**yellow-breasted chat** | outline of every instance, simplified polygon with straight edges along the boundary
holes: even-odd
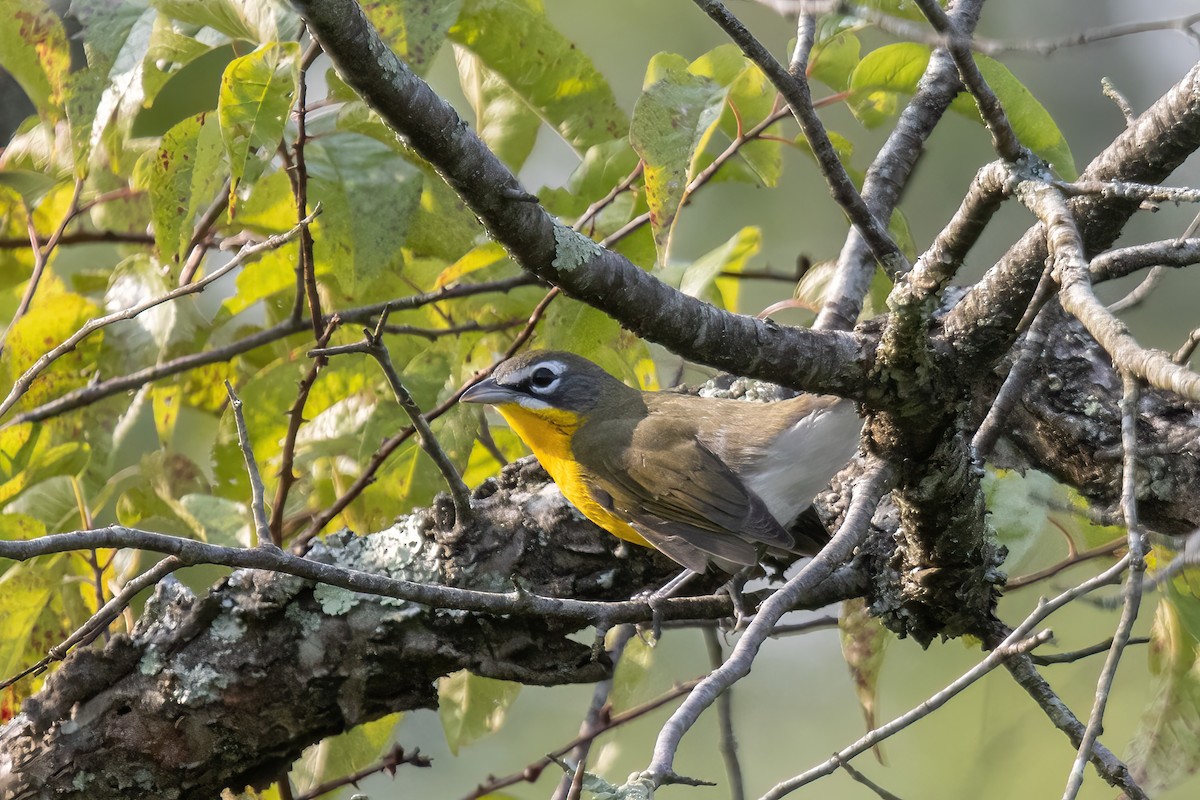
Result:
[[[591,521],[624,540],[656,548],[685,567],[703,573],[711,564],[729,573],[756,563],[762,549],[812,555],[829,537],[811,505],[813,498],[857,450],[862,423],[851,402],[830,396],[808,395],[768,404],[633,389],[581,356],[559,351],[532,351],[502,362],[490,377],[470,387],[460,400],[493,405],[531,450],[567,498]]]

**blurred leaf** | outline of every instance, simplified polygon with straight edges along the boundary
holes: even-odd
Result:
[[[270,0],[151,0],[151,4],[168,17],[197,25],[208,26],[234,39],[242,39],[257,43],[293,38],[297,31],[298,19],[288,5]]]
[[[29,207],[34,207],[51,191],[62,182],[60,178],[52,174],[22,169],[0,169],[0,185],[8,187],[20,194]]]
[[[1148,794],[1155,795],[1181,782],[1200,768],[1200,641],[1197,637],[1200,630],[1195,624],[1188,625],[1188,617],[1195,623],[1200,617],[1200,597],[1186,579],[1170,581],[1168,591],[1159,601],[1152,629],[1149,655],[1152,695],[1131,742],[1126,760],[1137,782]],[[1185,574],[1191,572],[1195,578],[1196,569],[1185,569]]]
[[[108,368],[125,372],[153,365],[167,348],[180,315],[187,307],[186,303],[172,302],[157,305],[128,320],[124,320],[107,328],[104,352]],[[140,253],[124,260],[113,270],[104,298],[105,310],[110,313],[130,308],[163,295],[171,289],[162,272],[149,256]]]
[[[646,192],[660,263],[667,263],[670,237],[697,155],[703,150],[721,113],[726,93],[726,89],[710,78],[690,72],[688,63],[682,56],[661,52],[653,58],[648,66],[644,90],[636,103],[630,128],[630,140],[643,161]]]
[[[231,44],[208,50],[169,75],[149,105],[138,112],[134,118],[130,134],[136,137],[159,137],[185,119],[207,112],[217,110],[221,95],[223,77],[236,56],[236,48]]]
[[[423,179],[418,209],[413,216],[406,244],[415,255],[435,257],[448,262],[455,261],[475,245],[485,241],[484,229],[476,217],[441,178]]]
[[[187,494],[179,498],[181,507],[203,526],[203,540],[214,545],[230,547],[253,547],[253,522],[250,508],[245,504],[206,494]]]
[[[220,128],[214,115],[202,114],[177,124],[164,136],[158,151],[140,162],[138,183],[148,190],[152,204],[152,216],[156,245],[161,259],[173,266],[172,274],[177,275],[187,255],[186,250],[192,236],[194,221],[198,213],[209,205],[221,184],[223,169]]]
[[[766,119],[773,109],[777,91],[756,65],[747,64],[730,86],[728,103],[720,119],[721,130],[732,140],[739,134],[738,118],[740,118],[740,132],[744,133]],[[780,125],[776,124],[765,129],[759,137],[742,145],[738,151],[738,157],[748,165],[762,185],[768,187],[776,186],[782,174],[782,151],[783,143],[774,138],[780,130]]]
[[[180,410],[183,388],[178,385],[154,386],[151,391],[155,427],[160,443],[168,445],[173,437]]]
[[[613,675],[610,702],[614,713],[625,711],[651,699],[656,690],[647,679],[654,664],[656,648],[640,635],[634,635],[627,640]],[[616,629],[611,629],[610,634],[614,633]]]
[[[44,536],[47,532],[44,524],[38,520],[28,515],[17,513],[0,513],[0,540],[7,541],[26,541]]]
[[[238,225],[266,235],[272,235],[289,231],[297,222],[297,211],[295,198],[287,174],[282,171],[272,171],[255,182],[248,195],[239,205],[237,216]]]
[[[439,714],[450,750],[456,756],[460,749],[497,730],[503,725],[509,708],[519,694],[521,686],[517,683],[476,676],[465,670],[461,670],[438,680]]]
[[[96,112],[107,84],[108,76],[105,70],[89,66],[69,74],[65,85],[64,106],[69,125],[74,161],[74,174],[76,178],[85,178],[89,174],[93,143],[93,130],[96,120]]]
[[[228,155],[235,187],[243,181],[254,182],[265,165],[264,154],[267,160],[273,157],[282,136],[297,91],[299,76],[299,44],[295,42],[272,42],[247,55],[230,62],[222,77],[218,111],[222,135]]]
[[[337,133],[311,142],[306,150],[306,159],[310,172],[310,202],[321,201],[324,211],[318,219],[314,235],[324,242],[326,249],[320,259],[335,265],[335,275],[343,293],[360,301],[367,299],[360,294],[369,288],[378,289],[380,279],[387,274],[396,275],[404,262],[401,252],[413,214],[417,207],[424,181],[421,171],[392,149],[368,137],[350,133]]]
[[[436,288],[440,288],[456,282],[468,275],[479,270],[505,263],[511,263],[506,251],[500,244],[490,241],[473,249],[453,264],[449,266],[439,274],[435,284]]]
[[[9,387],[50,348],[66,340],[90,319],[100,314],[99,309],[83,296],[55,289],[45,283],[36,296],[29,312],[10,327],[0,361],[0,382]],[[103,331],[98,331],[85,339],[72,351],[59,358],[39,375],[17,407],[32,407],[86,384],[97,366],[96,358],[103,339]]]
[[[876,716],[878,681],[883,662],[886,647],[892,636],[876,618],[870,615],[865,600],[858,598],[843,602],[839,619],[839,627],[842,652],[854,682],[856,694],[863,712],[867,731],[877,728]],[[885,763],[882,751],[877,745],[873,750],[880,763]]]
[[[292,779],[304,790],[309,790],[322,783],[354,773],[367,767],[377,761],[386,750],[393,731],[403,718],[403,713],[393,713],[375,720],[357,725],[341,734],[327,738],[307,749],[302,757],[292,768]]]
[[[381,37],[406,63],[418,76],[426,73],[446,38],[447,30],[458,16],[463,0],[368,0],[361,4],[364,12],[379,32]]]
[[[851,76],[860,61],[861,43],[858,37],[853,31],[845,30],[817,44],[810,55],[808,73],[810,77],[840,92],[849,89]]]
[[[870,128],[899,112],[899,96],[913,94],[928,65],[930,51],[927,46],[914,43],[899,43],[882,47],[864,56],[851,76],[850,88],[853,93],[851,108],[862,122]],[[982,74],[1002,104],[1015,133],[1022,144],[1047,161],[1067,179],[1072,179],[1077,175],[1069,147],[1061,131],[1044,107],[1003,64],[979,54],[975,60]],[[977,121],[982,121],[971,96],[963,92],[951,105],[952,109]]]
[[[13,76],[41,115],[55,119],[60,118],[65,86],[70,67],[70,56],[66,35],[59,17],[41,0],[0,0],[0,17],[6,21],[0,27],[0,66]]]
[[[552,26],[546,17],[541,0],[466,0],[457,21],[449,30],[449,38],[474,53],[572,146],[580,152],[595,144],[623,137],[628,129],[628,121],[618,106],[610,86],[586,55]]]
[[[480,137],[497,156],[514,172],[519,170],[533,149],[542,121],[535,111],[473,52],[461,46],[455,46],[455,54],[461,87],[474,113],[476,121],[475,128]]]
[[[694,297],[717,301],[725,308],[736,308],[736,297],[713,298],[714,283],[723,271],[739,272],[745,268],[747,262],[761,250],[762,233],[760,228],[749,226],[742,229],[724,244],[711,251],[695,261],[683,271],[679,284],[680,291]]]
[[[46,654],[32,638],[34,625],[60,586],[63,558],[11,565],[0,577],[0,675],[7,679]]]

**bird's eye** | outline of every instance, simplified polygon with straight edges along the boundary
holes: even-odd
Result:
[[[539,367],[530,374],[529,383],[532,388],[536,390],[544,390],[550,388],[556,381],[558,377],[556,373],[547,367]]]

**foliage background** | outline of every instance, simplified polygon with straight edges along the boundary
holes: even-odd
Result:
[[[1010,682],[994,677],[886,745],[889,768],[863,767],[901,797],[928,793],[933,774],[943,796],[1010,797],[1057,783],[1070,755],[1061,737]],[[780,776],[817,761],[863,732],[861,715],[832,630],[774,643],[757,663],[754,676],[734,690],[737,728],[750,793],[760,793]],[[1121,129],[1121,116],[1098,92],[1099,77],[1108,74],[1139,109],[1154,99],[1195,60],[1196,46],[1180,35],[1157,33],[1039,56],[1017,55],[1004,60],[1056,117],[1081,165]],[[156,486],[136,483],[149,464],[165,457],[171,480],[210,482],[227,501],[244,488],[226,423],[213,413],[217,402],[196,397],[171,420],[168,396],[158,396],[128,420],[132,431],[107,461],[130,481],[113,489],[104,514],[119,514],[118,496],[141,525],[183,530],[190,514],[214,520],[217,510],[237,515],[237,506],[178,507],[179,485],[164,498]],[[817,260],[834,256],[846,229],[810,161],[787,151],[784,190],[769,193],[738,182],[709,185],[681,216],[674,254],[685,261],[709,252],[746,224],[762,227],[764,248],[750,266],[788,270],[800,252]],[[402,770],[394,787],[384,778],[366,788],[374,794],[452,797],[465,793],[489,772],[508,773],[573,736],[592,688],[523,689],[500,736],[489,736],[451,755],[436,714],[413,713],[392,734],[403,744],[434,756],[439,770]],[[627,114],[640,93],[645,63],[662,50],[692,59],[725,42],[720,33],[685,0],[655,2],[555,0],[547,3],[549,18],[599,66]],[[903,206],[920,248],[955,207],[977,166],[993,157],[981,127],[952,116],[937,131]],[[389,402],[375,403],[372,366],[339,360],[323,376],[319,394],[331,411],[322,421],[331,435],[314,444],[314,453],[363,455],[403,421]],[[1193,10],[1186,2],[1074,2],[993,4],[986,8],[981,34],[1013,40],[1070,32],[1123,19],[1171,16]],[[933,646],[928,653],[903,640],[890,646],[880,682],[880,720],[907,709],[975,663],[976,652],[960,643]],[[1183,271],[1167,277],[1152,306],[1128,316],[1144,344],[1173,348],[1188,329],[1196,298]],[[676,631],[649,655],[649,675],[620,687],[638,700],[708,669],[699,634]],[[1134,656],[1123,663],[1106,726],[1106,739],[1115,746],[1129,738],[1144,707],[1149,677],[1143,659]],[[594,767],[616,780],[642,765],[664,711],[604,739]],[[578,159],[558,138],[545,130],[520,175],[527,188],[562,186]],[[415,387],[426,406],[445,395],[428,360],[448,370],[463,351],[452,344],[426,352],[416,346],[393,354],[421,384]],[[1106,636],[1111,613],[1073,605],[1054,620],[1063,650],[1089,644]],[[679,771],[721,781],[711,720],[692,732],[679,759]],[[1099,660],[1047,670],[1056,689],[1076,709],[1089,705]],[[115,260],[110,245],[63,247],[55,263],[56,276],[86,282],[97,266]],[[1011,207],[971,257],[980,273],[1029,220]],[[295,382],[296,366],[283,356],[278,363],[250,364],[265,371],[242,391],[257,398],[279,396]],[[387,481],[344,516],[347,523],[366,529],[399,510]],[[1151,240],[1179,232],[1191,217],[1191,209],[1165,208],[1153,218],[1140,217],[1130,232]],[[792,34],[773,14],[748,3],[733,7],[778,52]],[[451,53],[445,48],[431,68],[431,82],[469,119]],[[864,161],[884,133],[864,131],[837,105],[824,113],[830,127],[853,137]],[[387,160],[384,150],[310,149],[314,174],[336,172],[340,156]],[[248,408],[265,459],[281,425],[275,407]],[[28,504],[71,511],[69,485],[48,482]],[[788,290],[758,285],[744,295],[742,310],[757,311]],[[868,796],[866,791],[840,773],[821,783],[828,796]],[[1049,534],[1013,568],[1056,558],[1057,541]],[[210,314],[238,288],[227,280],[196,303]],[[202,479],[185,472],[193,464],[206,464],[214,439],[227,457]],[[1024,590],[1006,601],[1001,613],[1014,618],[1033,602],[1035,590]],[[435,476],[407,495],[410,502],[424,502],[439,485]],[[219,571],[196,568],[183,576],[201,590]],[[559,336],[571,345],[572,311],[557,311]],[[380,275],[371,272],[342,286],[348,299]],[[537,786],[511,789],[513,797],[545,797],[549,778]],[[534,293],[524,289],[519,303],[484,310],[495,318],[527,303]],[[1084,797],[1108,797],[1111,791],[1090,775]],[[1195,778],[1163,797],[1192,797],[1200,783]],[[406,165],[393,163],[392,189],[412,175]],[[412,449],[398,458],[392,477],[419,459]],[[362,413],[370,425],[339,429],[336,423]],[[165,430],[170,440],[169,455],[153,455]],[[286,277],[291,263],[282,258],[267,267]],[[15,286],[2,300],[9,314],[19,296]],[[413,269],[427,279],[438,265],[417,265]],[[337,476],[313,490],[332,494]],[[1194,167],[1176,182],[1196,184]],[[385,205],[412,201],[397,191]],[[785,321],[804,322],[805,314],[794,311]],[[721,788],[695,791],[718,798]],[[324,94],[317,78],[312,96]],[[1069,572],[1054,585],[1071,583]],[[312,76],[325,72],[319,60]]]

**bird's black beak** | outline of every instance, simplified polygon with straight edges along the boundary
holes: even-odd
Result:
[[[512,392],[489,377],[484,379],[468,388],[460,397],[460,401],[466,403],[478,403],[491,404],[500,403],[511,400]]]

